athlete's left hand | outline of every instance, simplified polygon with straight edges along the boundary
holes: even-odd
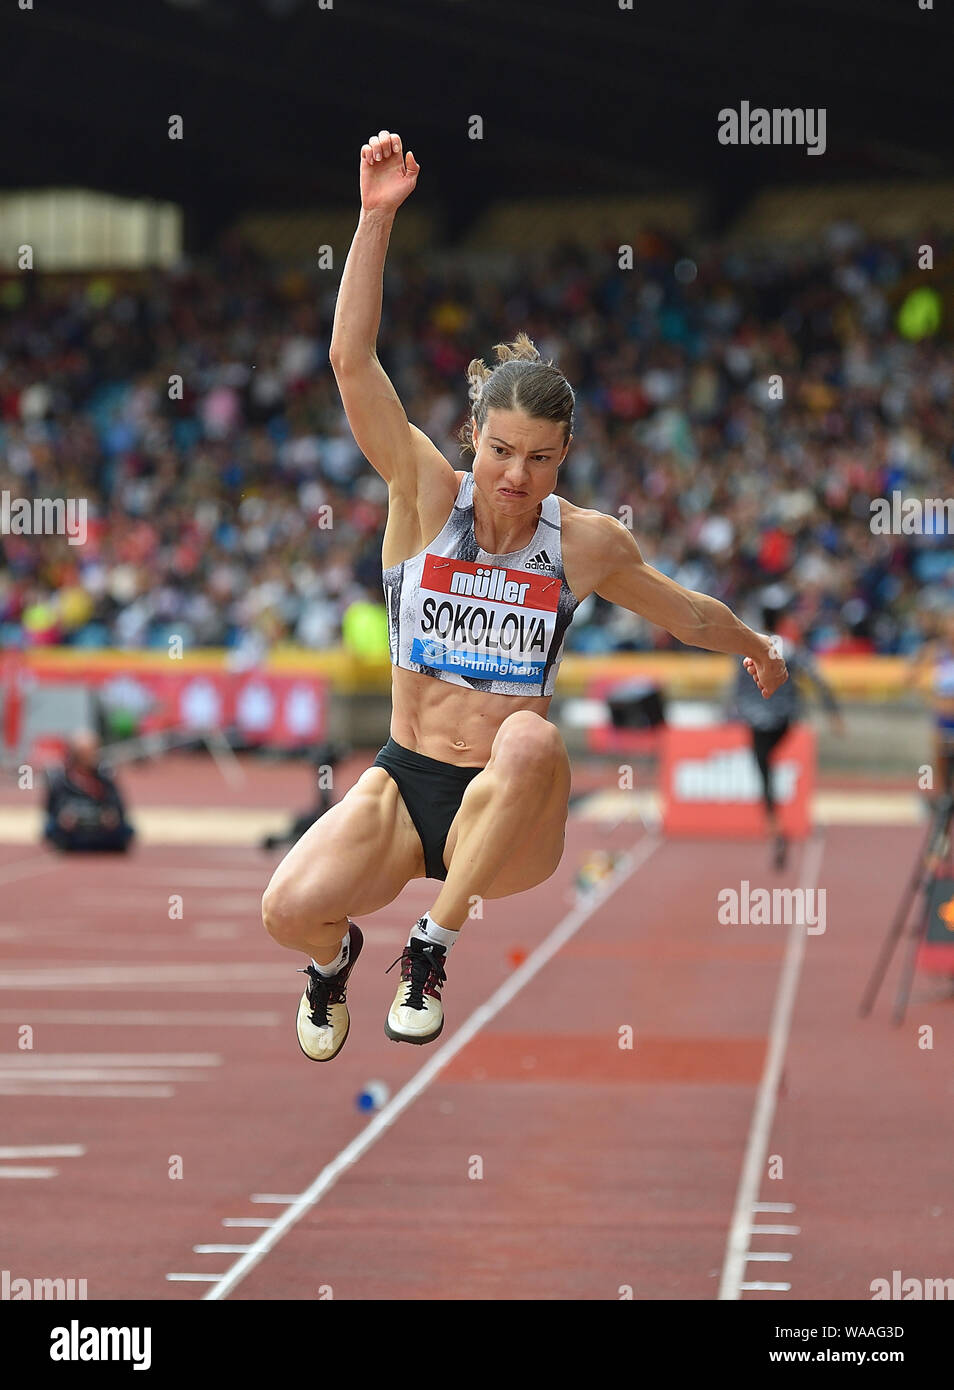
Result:
[[[788,670],[777,641],[768,637],[764,637],[765,649],[763,655],[758,658],[746,657],[742,663],[752,677],[764,698],[768,698],[788,680]]]

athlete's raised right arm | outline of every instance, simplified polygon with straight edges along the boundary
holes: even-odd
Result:
[[[450,466],[426,435],[408,422],[403,406],[376,355],[376,341],[381,319],[384,266],[391,229],[397,210],[415,188],[419,167],[411,151],[402,156],[400,136],[383,130],[362,147],[360,176],[361,214],[339,287],[329,357],[355,441],[375,469],[389,484],[415,493],[422,471],[442,462],[448,470]]]

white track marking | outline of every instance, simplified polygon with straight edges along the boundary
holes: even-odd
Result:
[[[748,1252],[745,1259],[749,1262],[784,1262],[791,1261],[793,1257],[792,1253],[784,1252]]]
[[[92,1083],[106,1083],[126,1088],[135,1083],[176,1083],[208,1080],[206,1070],[222,1065],[220,1054],[173,1053],[169,1054],[111,1053],[69,1054],[35,1053],[0,1056],[0,1094],[68,1094],[89,1096],[97,1093],[86,1088]],[[64,1084],[72,1089],[59,1092],[47,1089],[53,1083]]]
[[[222,1225],[229,1228],[266,1228],[274,1225],[274,1219],[256,1218],[226,1218],[222,1220]]]
[[[777,1212],[781,1213],[786,1212],[790,1213],[796,1210],[795,1204],[790,1203],[755,1202],[752,1207],[753,1213],[760,1213]]]
[[[80,1084],[56,1086],[50,1083],[10,1082],[0,1081],[0,1095],[22,1097],[32,1096],[43,1097],[62,1097],[74,1099],[97,1098],[138,1098],[155,1099],[172,1097],[175,1093],[173,1086],[163,1085],[137,1086],[133,1085],[90,1085]]]
[[[221,1301],[337,1181],[340,1176],[360,1158],[429,1085],[455,1055],[461,1051],[486,1024],[493,1020],[563,947],[614,892],[646,863],[661,841],[649,835],[618,863],[615,869],[558,923],[524,963],[483,1003],[465,1021],[365,1127],[318,1175],[305,1192],[299,1195],[268,1231],[264,1232],[205,1296],[204,1300]]]
[[[290,1195],[280,1194],[256,1194],[251,1196],[250,1201],[254,1203],[284,1205],[288,1206],[297,1201],[304,1194],[294,1194]]]
[[[753,1286],[742,1284],[754,1203],[758,1198],[773,1121],[807,937],[806,927],[793,922],[789,931],[769,1028],[769,1046],[753,1112],[729,1233],[718,1295],[718,1300],[737,1300],[741,1289]],[[816,834],[807,846],[802,862],[799,887],[815,888],[824,852],[824,839]]]
[[[50,1179],[57,1175],[58,1169],[49,1167],[0,1167],[0,1179]]]
[[[202,1081],[208,1079],[192,1071],[154,1068],[88,1067],[30,1068],[8,1067],[0,1063],[0,1083],[23,1083],[31,1085],[48,1082],[87,1083],[112,1082],[119,1083],[174,1082]]]
[[[77,1144],[70,1145],[46,1145],[7,1147],[0,1147],[0,1160],[26,1158],[58,1158],[83,1156],[86,1152],[85,1146]]]
[[[205,1244],[205,1245],[193,1245],[193,1253],[205,1254],[212,1253],[245,1253],[250,1247],[246,1244]]]
[[[37,1010],[29,1008],[29,1020],[32,1025],[96,1026],[105,1025],[134,1026],[210,1026],[217,1029],[225,1025],[248,1027],[276,1027],[282,1021],[278,1012],[257,1012],[235,1013],[224,1010],[216,1012],[209,1010],[107,1010],[95,1011],[73,1010]],[[24,1009],[15,1010],[0,1010],[0,1023],[23,1023]]]
[[[0,973],[0,989],[23,990],[76,989],[126,987],[148,988],[151,994],[164,985],[211,989],[216,992],[226,985],[246,985],[274,991],[289,984],[290,972],[289,965],[278,963],[239,963],[228,961],[200,963],[150,964],[147,969],[141,961],[133,964],[103,966],[75,965],[11,969]]]
[[[224,1277],[220,1274],[175,1273],[166,1273],[165,1278],[170,1281],[195,1282],[214,1282]]]
[[[214,1067],[222,1064],[222,1055],[211,1053],[196,1054],[190,1053],[86,1053],[47,1054],[35,1053],[16,1054],[15,1066],[25,1068],[55,1066],[166,1067]],[[0,1056],[0,1068],[9,1064]]]
[[[231,992],[244,993],[263,992],[300,994],[301,984],[295,984],[296,963],[303,959],[290,952],[292,958],[288,963],[219,961],[167,963],[96,965],[87,964],[52,966],[27,965],[0,972],[0,990],[34,991],[130,988],[148,988],[150,995],[169,989],[219,994],[226,985]],[[364,932],[365,941],[394,941],[394,933],[368,927]]]
[[[801,1228],[797,1226],[783,1225],[751,1225],[748,1229],[750,1233],[754,1233],[780,1235],[793,1235],[800,1234]]]
[[[791,1283],[754,1281],[752,1282],[744,1282],[739,1285],[740,1291],[790,1291],[791,1287]]]

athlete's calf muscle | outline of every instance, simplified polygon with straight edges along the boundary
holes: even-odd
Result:
[[[409,880],[423,872],[423,858],[415,831],[398,796],[396,787],[384,769],[370,768],[341,800],[305,833],[277,867],[263,897],[263,923],[277,942],[298,950],[305,934],[348,917],[372,914],[393,901]]]

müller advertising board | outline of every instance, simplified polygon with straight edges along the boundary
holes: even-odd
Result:
[[[767,828],[760,777],[754,756],[748,728],[737,723],[703,728],[667,728],[661,738],[661,781],[664,833],[672,835],[764,837]],[[795,725],[775,748],[770,763],[780,824],[788,836],[803,837],[811,830],[811,803],[814,787],[816,754],[815,735],[808,726]]]
[[[15,747],[30,692],[40,686],[84,686],[97,692],[106,709],[126,711],[142,734],[161,730],[236,731],[250,743],[289,748],[304,747],[325,737],[327,724],[328,682],[320,676],[279,673],[264,670],[232,671],[167,661],[164,670],[123,659],[122,654],[96,654],[86,663],[48,658],[33,669],[24,661],[6,663],[0,671],[4,686],[4,744]]]

